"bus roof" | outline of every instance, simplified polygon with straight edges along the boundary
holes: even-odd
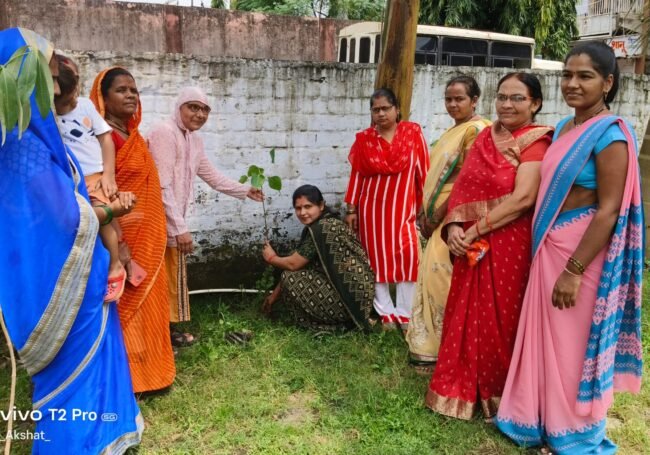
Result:
[[[494,32],[448,27],[425,25],[417,25],[417,34],[451,36],[478,39],[485,39],[497,41],[505,41],[517,43],[521,43],[534,44],[535,40],[531,38]],[[366,21],[353,24],[341,29],[339,35],[340,38],[361,34],[368,34],[381,33],[382,23]]]

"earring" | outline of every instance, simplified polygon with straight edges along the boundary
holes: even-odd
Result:
[[[605,101],[607,97],[608,93],[608,91],[604,91],[603,94],[603,100]]]

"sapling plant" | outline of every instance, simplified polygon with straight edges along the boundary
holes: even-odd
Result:
[[[246,175],[242,175],[239,180],[240,183],[245,183],[250,179],[251,186],[257,189],[261,190],[266,182],[272,190],[280,191],[282,187],[282,179],[278,176],[266,176],[264,168],[251,164]],[[264,235],[265,239],[269,239],[269,234],[267,218],[267,212],[264,199],[262,199],[262,203],[264,222]],[[275,162],[275,148],[272,148],[269,153],[273,165]]]
[[[54,95],[53,82],[49,67],[49,63],[44,55],[36,48],[29,45],[25,45],[15,51],[5,64],[0,64],[0,127],[1,145],[5,142],[7,132],[18,126],[19,140],[31,121],[31,110],[30,97],[35,91],[35,100],[41,117],[45,118],[50,113]]]

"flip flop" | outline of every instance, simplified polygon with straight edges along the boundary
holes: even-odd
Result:
[[[190,346],[197,341],[196,337],[190,333],[172,330],[170,333],[171,337],[171,342],[172,346],[177,347],[185,347]]]
[[[126,272],[124,269],[119,275],[108,278],[107,283],[107,290],[104,298],[104,302],[110,302],[118,300],[122,295],[124,291],[125,287],[126,277]]]
[[[234,331],[228,332],[224,335],[224,339],[231,344],[244,345],[251,341],[254,335],[252,331],[246,330],[242,330],[240,331]]]

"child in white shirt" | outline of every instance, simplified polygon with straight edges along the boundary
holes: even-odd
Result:
[[[109,203],[119,197],[124,206],[134,196],[130,193],[119,194],[115,178],[115,147],[110,135],[112,129],[101,116],[88,98],[79,97],[79,79],[76,64],[67,57],[56,55],[59,65],[59,85],[62,93],[54,98],[57,115],[57,123],[64,142],[74,154],[80,164],[92,205],[102,207],[108,214],[107,220],[100,228],[99,234],[110,255],[107,292],[104,301],[109,302],[120,298],[124,290],[127,272],[119,259],[119,229],[112,224],[112,211]]]

